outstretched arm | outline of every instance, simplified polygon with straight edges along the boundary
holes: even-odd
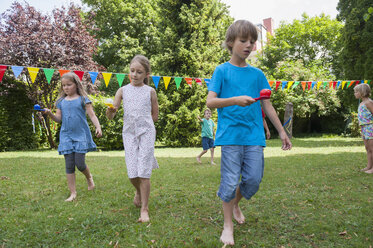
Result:
[[[217,93],[212,91],[209,91],[206,103],[207,107],[212,108],[221,108],[234,105],[238,105],[243,107],[248,106],[255,102],[255,101],[252,97],[244,95],[243,96],[239,96],[228,98],[219,98],[217,97]]]
[[[50,109],[46,109],[48,108],[44,109],[44,113],[47,115],[53,120],[58,123],[61,123],[62,118],[61,111],[62,110],[58,109],[56,110],[56,114],[53,114]]]
[[[265,100],[262,100],[262,106],[265,113],[268,117],[278,132],[281,140],[282,142],[282,149],[285,150],[289,150],[292,148],[292,144],[285,131],[277,115],[275,110],[272,105],[269,99]]]
[[[115,96],[113,104],[114,108],[112,108],[108,107],[106,111],[106,115],[109,120],[113,119],[116,114],[116,113],[120,106],[122,99],[122,94],[123,90],[122,87],[118,89],[115,95]]]

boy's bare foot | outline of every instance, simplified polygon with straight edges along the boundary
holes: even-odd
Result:
[[[145,222],[149,222],[150,220],[148,212],[148,210],[141,210],[140,215],[140,219],[139,217],[138,222],[144,223]]]
[[[87,178],[88,190],[93,190],[95,187],[94,180],[93,182],[93,177],[94,176],[90,175],[90,178]]]
[[[77,194],[75,193],[71,193],[71,196],[70,194],[69,198],[66,199],[65,202],[70,202],[75,200],[77,196]]]
[[[364,172],[368,174],[373,174],[373,168],[365,171]]]
[[[224,228],[222,232],[222,234],[220,238],[220,241],[226,245],[234,245],[233,229],[233,225],[231,228],[224,226]]]
[[[136,191],[134,198],[133,203],[137,208],[140,208],[141,206],[141,198],[140,194]]]
[[[370,169],[371,168],[366,167],[360,170],[362,171],[366,171]]]
[[[239,223],[237,224],[243,224],[245,222],[245,218],[239,206],[238,205],[234,205],[233,208],[233,215],[234,219]]]
[[[217,164],[212,161],[211,162],[211,165],[215,165]]]
[[[196,158],[197,162],[201,164],[201,162],[200,157],[197,156]]]

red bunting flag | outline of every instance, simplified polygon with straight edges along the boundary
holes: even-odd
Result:
[[[4,65],[0,65],[0,82],[1,82],[5,72],[7,68],[8,67]]]
[[[189,86],[192,87],[192,78],[185,78],[186,81]]]
[[[63,70],[61,69],[59,70],[61,78],[65,73],[67,73],[71,71],[69,70]]]
[[[80,71],[76,70],[74,72],[80,79],[81,81],[83,79],[84,71]]]
[[[307,82],[308,86],[308,90],[310,90],[312,85],[312,81],[308,81],[310,82]]]
[[[333,81],[333,89],[335,89],[337,84],[337,81]]]
[[[202,80],[200,78],[196,78],[195,81],[198,85],[202,85]]]
[[[279,86],[281,83],[281,81],[276,81],[276,91],[277,91]]]

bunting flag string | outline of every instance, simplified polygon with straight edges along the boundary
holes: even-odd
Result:
[[[361,83],[370,84],[372,80],[353,80],[323,81],[280,81],[270,80],[268,82],[271,88],[275,87],[275,90],[293,90],[297,88],[300,83],[303,90],[319,90],[320,88],[325,89],[346,89]],[[207,87],[208,87],[212,79],[208,78],[176,77],[167,76],[160,76],[152,75],[151,78],[157,90],[162,78],[166,91],[173,77],[177,89],[179,89],[181,83],[184,79],[188,86],[192,87],[194,81],[197,85],[202,86],[204,81]],[[79,70],[73,70],[73,71],[82,81],[84,74],[88,73],[93,85],[101,73],[106,86],[107,88],[114,73],[119,86],[121,87],[125,78],[129,74],[122,73],[81,71]],[[32,81],[34,83],[38,74],[40,69],[42,69],[49,85],[51,81],[55,71],[58,71],[61,77],[66,73],[72,70],[61,69],[56,69],[32,67],[26,67]],[[12,70],[14,77],[17,78],[21,75],[25,66],[9,65],[0,65],[0,82],[1,82],[5,73],[8,68]]]

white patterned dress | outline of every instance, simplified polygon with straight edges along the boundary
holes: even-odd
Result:
[[[142,178],[150,178],[153,169],[159,168],[156,158],[154,156],[154,146],[156,135],[154,124],[151,114],[152,105],[151,104],[151,93],[152,87],[145,85],[139,87],[129,84],[123,87],[123,108],[124,112],[123,119],[123,129],[122,133],[128,177],[133,178],[139,177]]]

